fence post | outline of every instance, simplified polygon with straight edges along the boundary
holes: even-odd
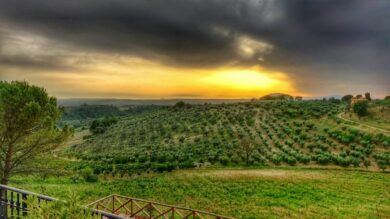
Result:
[[[110,212],[114,213],[115,207],[115,197],[116,196],[112,195],[112,211]]]
[[[131,199],[131,210],[130,208],[131,212],[130,216],[133,216],[133,211],[134,213],[133,208],[133,199]]]
[[[23,216],[27,216],[27,205],[26,200],[27,202],[27,196],[26,194],[22,194],[22,214]]]
[[[6,195],[7,197],[6,189],[2,189],[1,187],[0,192],[0,217],[1,219],[6,218],[8,218],[7,209],[7,199]]]

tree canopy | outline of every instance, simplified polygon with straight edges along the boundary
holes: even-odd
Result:
[[[49,96],[45,89],[35,86],[30,85],[26,82],[16,82],[0,82],[0,175],[2,184],[7,184],[12,173],[19,172],[31,172],[32,168],[31,161],[39,155],[50,151],[59,146],[68,136],[72,134],[72,130],[66,126],[61,130],[55,125],[62,115],[62,110],[57,105],[56,98]]]
[[[357,117],[362,117],[367,115],[368,113],[368,105],[367,101],[360,101],[356,103],[353,106],[353,111],[359,116]]]
[[[373,100],[371,98],[371,96],[369,92],[368,92],[365,93],[365,98],[369,101]]]
[[[106,132],[107,129],[114,124],[116,124],[118,120],[114,117],[104,117],[106,118],[94,120],[91,125],[90,127],[90,131],[94,134],[101,134],[105,132]]]
[[[352,98],[353,98],[353,95],[349,95],[351,94],[343,96],[341,100],[344,102],[350,103]]]
[[[182,108],[186,106],[185,102],[181,101],[177,102],[174,106],[177,108]]]

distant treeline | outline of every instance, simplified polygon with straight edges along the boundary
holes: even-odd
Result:
[[[143,100],[129,99],[59,99],[58,102],[60,106],[69,107],[75,107],[87,104],[90,105],[98,105],[119,106],[117,107],[124,106],[144,106],[148,105],[167,106],[173,106],[178,102],[182,101],[189,104],[197,104],[212,103],[212,104],[231,103],[246,102],[250,99],[148,99]]]
[[[148,106],[134,106],[120,107],[109,105],[83,105],[75,107],[65,107],[64,110],[63,121],[76,120],[82,120],[99,118],[104,117],[113,117],[139,114],[144,112],[153,110],[158,108],[161,106],[156,106],[152,105]]]

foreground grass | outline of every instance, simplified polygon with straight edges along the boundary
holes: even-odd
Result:
[[[11,185],[60,198],[64,197],[69,190],[75,191],[86,204],[104,196],[114,193],[188,207],[209,211],[239,218],[357,218],[385,218],[390,216],[390,174],[382,173],[341,170],[317,170],[282,168],[267,168],[254,170],[234,169],[200,170],[185,170],[155,175],[153,174],[128,178],[118,178],[102,179],[97,183],[74,183],[68,178],[63,177],[45,179],[30,177],[16,177],[12,179]]]

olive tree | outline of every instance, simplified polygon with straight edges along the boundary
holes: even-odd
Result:
[[[254,145],[252,143],[248,137],[246,137],[242,139],[240,143],[241,150],[244,152],[245,156],[246,165],[249,166],[250,162],[250,158],[255,149]]]
[[[341,98],[342,101],[348,103],[349,104],[350,103],[352,98],[353,98],[353,95],[349,95],[351,94],[347,95],[346,95]]]
[[[26,82],[0,82],[0,175],[2,184],[7,184],[11,175],[17,172],[29,172],[33,171],[31,163],[38,155],[51,151],[60,145],[66,138],[72,134],[72,130],[66,126],[61,130],[55,125],[60,118],[62,111],[57,105],[56,98],[49,96],[45,89],[35,86],[30,85]]]
[[[371,98],[371,96],[369,92],[368,92],[365,93],[365,98],[369,101],[373,100]]]
[[[368,113],[368,105],[367,101],[360,101],[358,102],[353,105],[353,111],[357,114],[359,118],[367,115]]]

